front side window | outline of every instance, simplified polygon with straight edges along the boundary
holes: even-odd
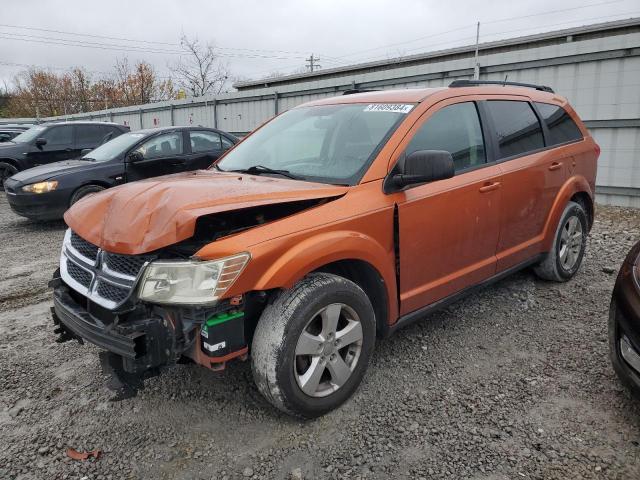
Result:
[[[487,108],[492,118],[499,144],[499,158],[505,158],[524,154],[544,147],[544,140],[542,130],[538,119],[528,102],[516,101],[491,100],[486,102]]]
[[[581,131],[566,111],[561,107],[556,105],[541,103],[535,103],[536,106],[548,128],[550,137],[550,144],[555,145],[580,140],[583,138]]]
[[[292,109],[271,121],[235,147],[216,165],[219,169],[228,171],[245,170],[258,165],[276,170],[286,170],[291,175],[303,180],[337,184],[355,185],[364,174],[378,151],[400,122],[414,106],[409,104],[343,104],[304,107]]]
[[[407,155],[419,150],[439,150],[448,151],[453,157],[456,172],[479,166],[486,162],[486,155],[480,121],[476,107],[473,102],[465,102],[444,107],[432,115],[420,128],[415,134],[406,150]]]
[[[182,132],[172,132],[154,137],[137,148],[136,151],[141,153],[144,159],[158,158],[178,155],[182,153]]]
[[[222,148],[220,136],[217,132],[201,131],[190,131],[189,133],[192,153],[199,153],[217,151],[221,150]]]
[[[56,126],[58,127],[53,127],[42,133],[41,138],[47,139],[47,147],[53,146],[66,145],[71,145],[72,143],[73,126]]]
[[[35,140],[36,138],[40,138],[47,128],[48,127],[42,126],[34,126],[20,134],[15,137],[13,141],[17,143],[28,143]]]

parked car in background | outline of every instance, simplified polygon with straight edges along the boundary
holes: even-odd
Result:
[[[634,396],[640,400],[640,242],[638,242],[628,254],[619,272],[614,289],[609,316],[609,336],[610,356],[615,371],[620,379],[630,390]]]
[[[201,127],[167,127],[125,133],[95,149],[78,159],[42,165],[16,174],[5,181],[5,189],[9,204],[16,213],[27,218],[44,220],[59,219],[68,208],[83,197],[123,183],[185,171],[207,168],[223,153],[237,142],[236,137],[218,130]]]
[[[0,125],[0,143],[8,141],[12,139],[16,136],[34,126],[33,124],[17,124],[4,124]]]
[[[83,150],[92,149],[130,130],[129,127],[113,123],[77,121],[79,122],[50,122],[34,126],[8,141],[0,143],[0,189],[4,189],[4,181],[11,176],[20,171],[36,166],[73,158],[78,158]]]
[[[336,408],[353,394],[365,374],[376,340],[485,285],[529,266],[544,280],[567,282],[579,271],[592,222],[598,146],[567,101],[546,87],[508,84],[488,85],[457,81],[448,88],[379,91],[322,99],[289,110],[251,133],[208,170],[137,182],[84,199],[65,213],[68,231],[63,243],[59,270],[54,275],[54,321],[63,340],[79,338],[100,346],[102,365],[120,391],[133,393],[144,379],[184,357],[216,371],[232,359],[251,357],[254,380],[264,397],[283,412],[313,418]]]

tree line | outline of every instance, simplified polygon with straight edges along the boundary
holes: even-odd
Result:
[[[201,43],[197,38],[192,40],[182,36],[181,45],[186,54],[177,62],[169,66],[173,77],[161,77],[151,64],[145,61],[138,61],[132,64],[125,58],[117,60],[112,73],[97,77],[86,69],[80,66],[59,74],[44,68],[30,68],[22,72],[13,79],[13,85],[0,90],[0,117],[47,117],[100,110],[109,108],[130,106],[181,98],[217,94],[227,87],[230,76],[227,65],[220,61],[212,43]]]

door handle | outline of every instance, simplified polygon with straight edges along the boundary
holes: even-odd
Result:
[[[553,162],[548,168],[549,171],[553,171],[557,170],[561,168],[563,164],[562,162]]]
[[[70,152],[73,150],[70,148],[66,148],[65,150],[66,152]]]
[[[480,187],[479,191],[482,193],[485,193],[493,191],[499,189],[501,186],[501,182],[495,182],[493,183],[488,183],[481,187]]]

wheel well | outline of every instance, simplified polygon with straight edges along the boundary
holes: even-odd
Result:
[[[80,189],[91,186],[95,186],[103,188],[109,188],[109,185],[103,182],[97,181],[92,181],[92,182],[81,185],[75,189],[69,198],[69,203],[71,203],[71,201],[75,195]]]
[[[379,336],[383,335],[384,329],[387,323],[388,309],[388,302],[387,293],[383,278],[375,268],[367,262],[360,260],[351,259],[338,261],[319,268],[315,271],[330,273],[344,277],[354,282],[365,292],[372,304],[376,319],[376,328]]]
[[[577,203],[581,205],[587,214],[588,225],[589,231],[593,225],[594,217],[594,207],[593,202],[590,196],[585,192],[578,192],[572,196],[570,200]]]
[[[8,163],[14,166],[19,170],[21,169],[20,165],[19,164],[16,160],[9,158],[0,158],[0,162],[7,163]]]

